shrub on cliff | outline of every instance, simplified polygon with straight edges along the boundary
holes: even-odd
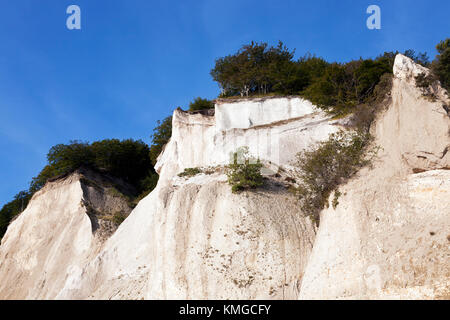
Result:
[[[197,97],[194,101],[190,102],[189,107],[189,111],[196,111],[214,108],[214,104],[211,100],[200,98],[202,97]]]
[[[424,73],[418,74],[415,78],[416,86],[421,89],[423,96],[428,98],[434,101],[436,97],[435,93],[437,81],[439,80],[442,87],[449,91],[450,87],[450,38],[440,42],[436,47],[439,54],[437,55],[435,60],[431,63],[430,73]]]
[[[228,183],[232,186],[232,192],[235,193],[247,189],[251,189],[259,187],[263,185],[263,177],[261,174],[262,165],[258,159],[255,163],[249,155],[248,148],[244,147],[232,154],[232,158],[230,163],[227,169]]]
[[[377,113],[385,107],[390,96],[391,91],[393,82],[393,74],[384,74],[380,79],[379,83],[376,86],[370,98],[366,102],[355,107],[351,118],[352,122],[352,126],[359,130],[363,132],[369,132],[371,126],[375,118]]]
[[[343,182],[350,178],[360,169],[364,166],[370,163],[372,156],[376,153],[377,149],[368,149],[369,143],[371,139],[369,134],[361,131],[355,132],[348,132],[341,131],[331,135],[327,141],[320,142],[315,146],[308,150],[303,151],[297,154],[296,166],[299,184],[300,185],[292,190],[299,198],[302,212],[310,216],[317,222],[319,218],[318,214],[327,205],[329,195]],[[337,203],[336,199],[333,203]]]
[[[200,168],[196,167],[197,168],[185,168],[184,171],[178,174],[179,177],[192,177],[197,175],[203,172],[202,171]]]

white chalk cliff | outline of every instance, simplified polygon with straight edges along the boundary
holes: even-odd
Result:
[[[339,206],[322,211],[319,228],[300,212],[295,198],[288,190],[284,182],[296,153],[337,131],[341,122],[332,120],[306,100],[296,97],[256,99],[221,100],[216,103],[214,114],[174,112],[172,137],[159,158],[156,167],[160,177],[157,187],[143,199],[114,233],[106,240],[99,236],[87,204],[93,198],[85,181],[77,174],[49,183],[35,195],[24,212],[11,223],[0,247],[0,299],[308,299],[449,298],[450,282],[450,120],[447,94],[439,88],[436,101],[427,100],[415,86],[414,75],[426,71],[401,54],[395,60],[393,85],[390,104],[378,116],[372,129],[376,144],[382,148],[373,166],[362,170],[340,189]],[[265,188],[233,195],[221,167],[229,162],[230,152],[247,145],[251,154],[260,158],[269,170]],[[184,168],[210,168],[206,172],[187,179],[177,176]],[[100,193],[103,202],[112,200]],[[271,175],[280,168],[281,175]]]

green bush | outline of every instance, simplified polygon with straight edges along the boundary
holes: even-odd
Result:
[[[391,74],[392,72],[389,61],[384,59],[374,60],[363,60],[362,59],[343,64],[332,63],[325,71],[322,76],[313,81],[302,93],[305,97],[318,106],[336,116],[344,115],[354,111],[358,105],[368,102],[372,96],[375,88],[385,74]]]
[[[183,172],[178,174],[179,177],[191,177],[196,175],[202,173],[202,172],[203,171],[198,168],[185,168]]]
[[[360,169],[364,166],[370,163],[371,157],[376,153],[377,149],[372,149],[368,150],[371,139],[370,135],[365,132],[350,132],[338,131],[340,132],[330,135],[329,140],[319,143],[310,150],[306,150],[297,154],[296,166],[298,175],[298,187],[294,188],[294,192],[299,198],[302,211],[313,218],[313,220],[318,221],[318,215],[328,202],[328,198],[332,191],[336,190],[339,185],[351,177]],[[340,193],[336,193],[332,206],[337,206]]]
[[[425,73],[420,73],[422,74],[418,74],[415,78],[416,84],[419,88],[423,88],[425,89],[432,85],[433,81],[432,76]]]
[[[247,147],[243,147],[236,152],[232,154],[232,159],[227,169],[228,182],[232,187],[232,192],[237,193],[243,190],[256,188],[262,186],[264,182],[264,178],[261,174],[261,170],[263,166],[258,159],[255,164],[251,162],[253,162],[249,155]]]
[[[148,173],[144,179],[140,182],[141,186],[140,190],[142,190],[147,194],[156,187],[157,183],[159,179],[159,175],[155,172],[152,171]]]
[[[436,95],[433,93],[432,88],[435,83],[436,83],[437,79],[433,72],[432,72],[428,74],[424,73],[418,74],[415,78],[415,82],[417,87],[422,90],[422,95],[432,100],[433,102],[436,98]]]
[[[211,100],[200,98],[202,97],[197,97],[194,101],[189,104],[189,111],[196,111],[210,109],[214,108],[214,104]]]

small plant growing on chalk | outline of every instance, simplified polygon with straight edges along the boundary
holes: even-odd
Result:
[[[178,174],[179,177],[192,177],[198,174],[202,173],[202,171],[198,168],[186,168],[183,172]]]
[[[264,182],[264,178],[261,174],[261,170],[263,166],[259,160],[254,161],[250,156],[248,151],[248,147],[241,147],[235,152],[231,154],[231,159],[230,163],[227,168],[228,183],[232,186],[232,192],[237,193],[243,190],[256,188],[262,186]]]

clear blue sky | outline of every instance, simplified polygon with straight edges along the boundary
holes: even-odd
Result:
[[[149,136],[158,119],[166,118],[176,106],[185,106],[196,96],[215,98],[220,90],[208,74],[216,58],[235,52],[240,46],[253,40],[275,44],[280,39],[290,48],[296,48],[297,57],[309,51],[332,61],[343,61],[361,57],[373,57],[385,51],[412,49],[428,52],[434,58],[436,43],[450,35],[450,2],[446,0],[415,1],[411,0],[362,1],[350,0],[247,0],[184,0],[180,1],[122,0],[0,0],[0,207],[19,191],[28,188],[28,183],[46,163],[46,153],[52,145],[76,140],[92,141],[108,138],[135,138],[150,142]],[[369,31],[366,27],[366,8],[372,4],[380,5],[382,12],[382,30]],[[81,7],[82,31],[69,31],[66,27],[66,9],[71,3]]]

